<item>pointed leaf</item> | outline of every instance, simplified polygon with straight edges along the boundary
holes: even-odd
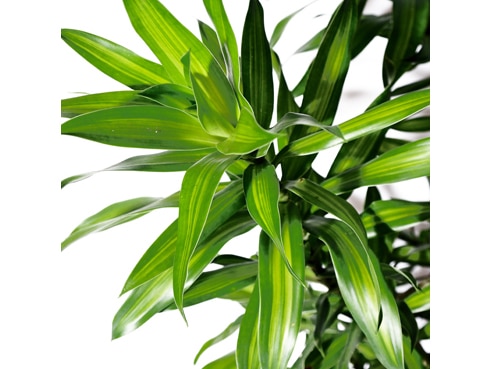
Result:
[[[258,354],[258,328],[259,306],[259,291],[258,282],[257,280],[252,294],[250,298],[241,322],[238,337],[236,349],[236,360],[238,369],[261,369]]]
[[[96,111],[73,118],[62,124],[61,129],[62,134],[71,135],[114,146],[177,150],[185,150],[212,147],[218,142],[218,138],[210,135],[204,131],[196,118],[176,109],[160,106],[126,106]]]
[[[150,87],[140,92],[140,95],[144,96],[162,105],[193,113],[195,108],[195,98],[191,89],[180,85],[167,83],[169,84],[161,84]]]
[[[140,217],[153,210],[165,207],[177,207],[179,195],[178,193],[165,198],[160,198],[142,197],[124,201],[113,204],[105,208],[97,213],[86,219],[77,227],[70,234],[62,243],[62,250],[77,240],[92,233],[103,231],[118,225],[131,221]]]
[[[308,114],[319,121],[324,122],[330,125],[334,118],[341,95],[342,89],[351,59],[350,45],[358,19],[358,14],[356,1],[352,0],[344,0],[340,6],[335,12],[324,34],[323,39],[309,74],[309,78],[305,89],[301,112]]]
[[[198,21],[199,25],[199,29],[202,41],[212,54],[215,58],[225,73],[227,72],[226,66],[220,43],[219,44],[218,36],[215,30],[211,27],[202,21]]]
[[[405,302],[414,314],[415,313],[430,310],[430,284],[423,288],[419,291],[416,291],[409,296],[405,298]]]
[[[314,2],[314,1],[309,4],[306,5],[290,14],[277,23],[274,29],[270,38],[270,42],[271,48],[273,48],[281,38],[282,35],[289,22],[293,19],[292,18],[299,13],[308,6]]]
[[[173,272],[172,261],[176,250],[175,243],[174,247],[170,246],[167,252],[167,260],[172,262],[165,269],[153,278],[133,289],[130,295],[117,312],[113,321],[113,339],[120,337],[138,328],[153,316],[174,303],[173,294]],[[226,242],[231,239],[250,230],[255,225],[244,212],[242,216],[233,217],[224,223],[210,236],[205,240],[201,242],[192,256],[189,263],[188,274],[188,279],[186,283],[186,289],[195,281],[214,258]]]
[[[288,148],[288,152],[295,155],[304,155],[318,152],[345,142],[348,142],[371,133],[383,130],[420,111],[428,106],[430,102],[430,94],[428,90],[410,93],[381,104],[365,112],[358,116],[338,125],[340,131],[344,138],[343,140],[327,131],[319,131],[293,142]]]
[[[104,109],[130,105],[153,105],[157,104],[156,102],[143,96],[140,96],[138,91],[118,91],[114,92],[108,92],[85,95],[71,98],[63,99],[61,102],[61,116],[65,118],[71,118],[82,114]]]
[[[215,151],[214,149],[198,149],[200,150],[178,151],[166,151],[161,153],[146,155],[142,155],[129,158],[119,163],[104,169],[87,173],[72,176],[63,180],[61,186],[62,188],[67,185],[87,178],[97,173],[105,171],[134,171],[157,172],[164,172],[185,171],[192,165],[207,155]]]
[[[365,335],[379,360],[386,368],[395,369],[403,369],[403,349],[401,325],[396,303],[384,280],[377,260],[370,250],[366,249],[360,242],[354,232],[344,223],[336,220],[317,217],[309,220],[305,224],[307,228],[318,236],[328,245],[333,263],[339,287],[343,298],[354,319]],[[383,314],[380,321],[380,310]]]
[[[62,29],[62,39],[78,53],[90,63],[107,75],[129,87],[135,89],[140,89],[144,87],[162,83],[166,83],[171,81],[167,70],[163,66],[143,58],[129,50],[104,38],[86,32],[70,29]]]
[[[376,229],[382,224],[386,225],[396,232],[410,227],[429,219],[430,215],[430,204],[422,202],[414,202],[399,200],[380,200],[372,203],[364,212],[361,216],[369,238],[376,234]]]
[[[183,314],[183,294],[188,271],[188,265],[191,257],[198,243],[207,219],[214,194],[221,178],[225,170],[236,158],[235,156],[226,156],[220,153],[215,152],[202,159],[187,170],[183,179],[181,188],[180,197],[178,230],[177,249],[174,262],[173,285],[176,304],[181,313]]]
[[[174,253],[177,239],[178,221],[176,220],[158,237],[144,254],[134,268],[127,280],[123,289],[122,294],[148,281],[163,272],[173,264]],[[242,188],[240,180],[230,184],[215,195],[202,235],[204,239],[209,237],[213,232],[233,215],[237,213],[240,208],[244,207],[244,198],[242,194]],[[237,214],[237,220],[247,224],[249,218]]]
[[[361,339],[361,332],[356,324],[351,324],[348,329],[333,339],[333,340],[326,351],[325,355],[319,369],[332,369],[330,368],[342,369],[350,367],[350,360]]]
[[[235,352],[232,352],[206,365],[203,369],[236,369],[237,367],[236,368]]]
[[[304,293],[304,288],[292,275],[286,266],[282,256],[266,233],[262,233],[260,237],[259,264],[259,270],[258,274],[260,294],[259,337],[259,356],[262,367],[272,369],[286,369],[297,339],[303,309]],[[285,256],[297,275],[303,280],[305,271],[304,257],[303,234],[300,216],[296,207],[293,205],[283,209],[282,233]]]
[[[220,333],[216,336],[209,340],[201,347],[194,360],[194,364],[196,364],[200,357],[207,349],[216,344],[222,341],[230,336],[238,330],[243,317],[243,315],[241,315],[233,322],[229,325]]]
[[[263,8],[258,0],[250,0],[243,31],[243,36],[241,44],[241,66],[243,90],[244,97],[248,100],[252,107],[257,121],[261,127],[266,128],[270,126],[274,106],[273,75],[270,46],[264,28],[264,21]]]
[[[420,140],[406,144],[396,149],[391,150],[372,160],[358,167],[346,171],[323,182],[321,185],[325,188],[337,194],[349,191],[359,187],[393,183],[406,180],[430,175],[429,151],[430,141],[429,137]]]

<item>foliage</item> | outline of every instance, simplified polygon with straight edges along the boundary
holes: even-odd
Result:
[[[403,85],[397,83],[416,67],[429,62],[429,0],[394,0],[391,12],[383,15],[365,14],[365,0],[343,0],[324,29],[298,50],[316,50],[314,59],[296,88],[289,90],[275,46],[295,13],[281,20],[269,40],[265,32],[262,4],[257,0],[250,0],[239,47],[221,0],[203,0],[213,25],[200,22],[200,39],[178,21],[159,0],[123,0],[133,28],[153,52],[160,63],[152,62],[109,40],[80,30],[62,29],[62,39],[96,68],[129,88],[124,90],[86,95],[62,100],[62,133],[114,146],[161,150],[157,153],[132,157],[104,170],[119,171],[185,172],[180,191],[165,198],[142,197],[112,204],[83,221],[62,243],[62,250],[84,236],[131,221],[161,207],[179,207],[179,216],[148,248],[125,282],[122,292],[128,296],[113,320],[113,339],[137,329],[156,314],[177,308],[186,320],[186,307],[216,298],[233,300],[244,306],[245,312],[221,334],[207,342],[198,355],[238,330],[237,351],[204,366],[208,368],[268,369],[295,368],[375,368],[429,368],[429,353],[424,350],[421,342],[429,338],[430,319],[429,238],[430,203],[383,197],[380,186],[429,176],[429,78],[417,79]],[[346,121],[334,124],[350,62],[379,36],[388,39],[382,65],[383,90],[366,110]],[[220,253],[222,246],[256,227],[261,229],[257,253],[248,258]],[[326,176],[312,166],[319,153],[332,147],[338,150],[334,161],[326,164]],[[298,358],[291,357],[296,341],[304,333],[306,346]],[[95,175],[96,171],[63,179],[62,187]],[[418,133],[401,139],[391,138],[394,131]],[[361,210],[357,210],[357,193],[365,194]]]

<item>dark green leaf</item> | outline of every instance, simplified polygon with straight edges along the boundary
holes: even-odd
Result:
[[[212,54],[220,65],[225,74],[227,71],[226,66],[222,52],[221,46],[219,42],[217,34],[213,28],[209,26],[203,22],[199,21],[199,29],[202,41]]]

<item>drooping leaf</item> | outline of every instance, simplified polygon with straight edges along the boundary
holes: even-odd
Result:
[[[163,106],[126,106],[96,111],[75,117],[62,124],[61,129],[62,134],[75,136],[110,145],[126,147],[178,150],[185,150],[212,147],[218,143],[219,139],[205,132],[196,118],[179,110]]]
[[[429,151],[430,141],[429,137],[406,144],[396,149],[391,150],[372,160],[362,165],[339,174],[326,180],[321,184],[324,188],[328,189],[337,194],[349,191],[359,187],[393,183],[430,175],[430,153]]]
[[[295,279],[286,266],[282,255],[267,234],[262,232],[260,238],[259,259],[258,257],[259,269],[258,275],[260,298],[259,321],[259,357],[262,368],[279,369],[286,369],[297,339],[303,307],[304,293],[304,287]],[[303,280],[305,268],[302,225],[299,213],[295,205],[282,207],[282,234],[285,256],[297,275]]]
[[[184,317],[183,306],[183,296],[188,270],[188,264],[202,233],[207,219],[214,194],[221,178],[225,170],[236,158],[235,156],[226,156],[218,152],[215,152],[203,158],[187,170],[183,179],[181,187],[179,213],[177,246],[174,263],[173,284],[175,300],[178,308]]]
[[[76,227],[66,239],[61,244],[62,251],[71,244],[79,239],[92,233],[103,231],[113,227],[136,219],[144,215],[153,210],[166,207],[178,207],[179,192],[166,198],[160,198],[142,197],[124,201],[113,204],[103,209],[97,213],[84,220],[80,225]]]
[[[238,330],[243,317],[241,314],[236,320],[229,325],[221,332],[216,336],[205,342],[195,357],[194,364],[196,364],[200,357],[207,349],[229,337]]]
[[[377,260],[370,250],[366,249],[351,229],[344,223],[336,220],[316,217],[308,220],[305,224],[307,228],[323,240],[328,246],[335,270],[337,281],[344,300],[354,319],[365,335],[379,360],[386,368],[397,369],[404,369],[402,334],[398,309],[394,298],[384,280]]]
[[[358,19],[358,14],[356,1],[350,0],[344,0],[335,12],[324,34],[323,39],[310,71],[301,108],[301,112],[310,115],[319,121],[324,122],[330,125],[334,118],[339,102],[342,89],[351,59],[351,54],[350,45]]]
[[[62,38],[65,42],[90,63],[107,75],[119,82],[133,89],[139,89],[153,85],[163,83],[167,83],[171,81],[170,75],[165,67],[141,57],[131,51],[119,45],[101,37],[82,31],[70,29],[62,29]]]
[[[351,47],[352,53],[352,58],[354,58],[362,52],[365,48],[376,36],[381,35],[384,28],[389,28],[391,21],[391,16],[387,14],[378,16],[372,15],[365,15],[361,16],[360,20],[357,27],[352,43]]]
[[[258,330],[259,308],[259,292],[258,281],[257,281],[250,298],[240,325],[236,348],[236,361],[238,369],[261,369],[258,353]]]
[[[430,284],[428,284],[419,291],[416,291],[409,296],[405,298],[405,302],[414,314],[415,313],[425,311],[430,309]]]
[[[164,172],[185,171],[192,165],[207,155],[215,151],[215,149],[197,149],[199,150],[175,151],[166,151],[161,153],[145,155],[141,155],[129,158],[121,162],[104,169],[77,175],[64,179],[61,184],[62,188],[69,184],[85,179],[97,173],[105,171],[134,171],[157,172]]]
[[[166,257],[162,262],[168,267],[146,282],[133,289],[114,317],[113,324],[113,339],[120,337],[138,328],[152,317],[174,303],[173,290],[173,270],[172,263],[176,249],[175,243],[168,246],[165,251]],[[215,257],[225,243],[231,239],[250,230],[255,225],[246,214],[241,216],[233,217],[225,222],[205,240],[200,242],[188,265],[188,277],[185,288],[187,288],[196,280]]]
[[[378,227],[383,224],[395,231],[398,231],[412,226],[421,222],[429,219],[430,215],[430,204],[427,202],[413,202],[401,200],[380,200],[372,203],[364,212],[361,216],[362,220],[367,231],[368,237],[374,236]]]
[[[274,106],[273,75],[270,44],[267,39],[264,27],[264,18],[262,6],[258,0],[250,0],[243,31],[241,46],[241,64],[243,95],[249,102],[254,112],[255,117],[260,126],[267,129],[270,125]]]
[[[178,221],[176,220],[158,237],[143,255],[132,271],[125,284],[122,293],[127,292],[136,287],[148,281],[163,272],[173,264],[174,253],[177,239]],[[205,239],[215,232],[217,228],[227,221],[232,215],[236,214],[240,208],[244,207],[244,197],[242,194],[242,186],[240,181],[236,181],[231,183],[224,189],[218,192],[213,199],[209,214],[201,237]],[[247,212],[246,216],[237,213],[237,220],[240,224],[249,224]]]
[[[71,98],[63,99],[61,102],[61,116],[65,118],[71,118],[82,114],[104,109],[130,105],[153,105],[158,104],[152,100],[140,95],[138,91],[116,91],[114,92],[108,92],[84,95]]]
[[[288,147],[288,153],[295,155],[305,155],[318,152],[327,148],[359,138],[374,132],[380,131],[420,111],[428,106],[430,101],[430,92],[427,90],[407,94],[379,105],[365,112],[358,116],[338,125],[339,130],[343,136],[344,140],[326,130],[317,132],[292,142]]]

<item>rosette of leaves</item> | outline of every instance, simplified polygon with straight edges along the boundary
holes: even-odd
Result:
[[[244,313],[218,336],[205,343],[195,362],[204,350],[238,330],[237,350],[205,366],[205,368],[271,369],[294,368],[369,368],[412,369],[429,367],[429,353],[422,347],[422,340],[429,339],[429,261],[430,203],[381,197],[380,186],[429,176],[429,77],[396,87],[399,81],[417,66],[429,62],[429,0],[394,0],[391,12],[383,15],[366,14],[364,0],[342,0],[325,28],[298,50],[316,50],[311,64],[295,88],[289,90],[275,46],[295,13],[280,21],[269,39],[265,33],[263,9],[259,0],[250,0],[245,18],[240,49],[221,0],[203,0],[212,24],[200,23],[199,38],[180,23],[159,0],[123,0],[132,26],[160,62],[152,62],[105,38],[79,30],[62,29],[62,39],[91,64],[128,88],[121,90],[63,99],[61,133],[115,146],[161,150],[155,153],[133,157],[102,170],[119,171],[185,172],[179,192],[162,198],[140,197],[112,204],[83,221],[62,243],[62,249],[89,234],[114,227],[164,207],[179,207],[179,217],[149,246],[125,282],[121,293],[127,296],[113,320],[113,338],[118,338],[141,326],[158,313],[178,309],[186,320],[186,307],[216,298],[235,300],[244,307]],[[388,39],[382,62],[382,91],[366,109],[345,122],[334,123],[350,62],[379,36]],[[261,230],[256,254],[248,258],[220,253],[222,246],[256,227]],[[317,172],[312,165],[319,153],[332,147],[339,150],[334,160],[326,164],[326,176]],[[305,334],[305,348],[298,358],[290,357],[299,334]],[[366,193],[362,212],[355,209],[352,193],[361,189]],[[418,139],[393,139],[387,132],[418,132]],[[65,178],[61,187],[92,176],[96,171]]]

